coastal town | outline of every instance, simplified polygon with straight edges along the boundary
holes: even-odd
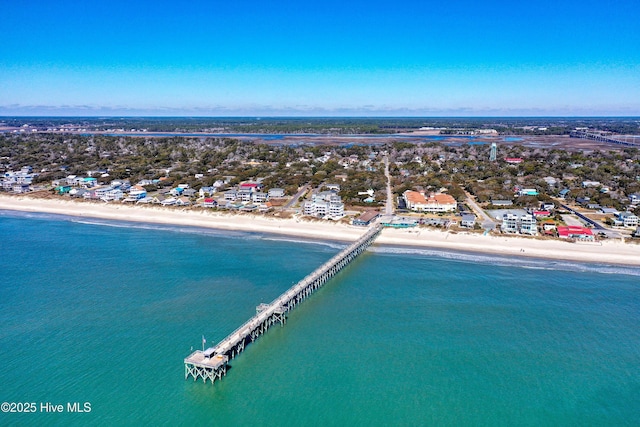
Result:
[[[639,426],[640,419],[640,1],[337,1],[13,1],[3,1],[0,78],[0,256],[0,426],[146,425],[193,426]]]
[[[41,129],[25,125],[0,133],[0,184],[4,194],[45,199],[74,200],[78,202],[162,207],[168,209],[206,210],[261,215],[276,218],[300,218],[365,226],[380,217],[387,228],[438,228],[448,231],[589,242],[607,239],[640,240],[640,146],[622,135],[618,144],[596,138],[575,138],[588,132],[603,139],[613,133],[579,126],[569,130],[570,135],[545,136],[549,127],[522,127],[523,137],[503,136],[495,129],[421,127],[414,131],[422,135],[446,135],[445,139],[402,140],[403,133],[382,142],[367,139],[364,143],[332,143],[331,137],[311,142],[271,143],[226,137],[161,136],[141,137],[73,133],[66,127]],[[385,215],[390,185],[393,216]],[[388,180],[385,174],[385,161],[389,161]]]

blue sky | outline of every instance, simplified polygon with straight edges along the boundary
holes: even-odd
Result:
[[[97,115],[332,116],[375,115],[449,116],[640,115],[640,2],[635,0],[475,1],[462,0],[432,1],[312,1],[254,0],[177,2],[173,1],[77,1],[3,0],[3,23],[0,27],[0,115]]]

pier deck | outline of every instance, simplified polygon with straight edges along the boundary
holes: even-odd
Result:
[[[316,269],[269,304],[260,304],[256,309],[256,314],[216,345],[203,351],[197,350],[184,359],[185,367],[185,379],[192,377],[196,380],[201,377],[205,382],[208,378],[213,382],[226,374],[227,362],[242,352],[247,344],[254,341],[276,323],[282,325],[286,324],[286,313],[320,287],[352,261],[369,246],[371,245],[382,229],[381,225],[376,222],[363,236]]]

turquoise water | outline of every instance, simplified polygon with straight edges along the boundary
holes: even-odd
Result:
[[[138,425],[142,424],[207,425],[639,425],[640,414],[640,269],[514,259],[375,246],[290,314],[287,326],[274,328],[233,361],[227,377],[214,385],[184,380],[183,358],[200,345],[203,333],[209,343],[219,340],[255,313],[256,304],[268,302],[338,251],[342,244],[316,244],[263,235],[95,221],[89,222],[43,215],[12,214],[0,212],[0,325],[0,401],[44,403],[90,402],[91,413],[0,413],[0,425]]]

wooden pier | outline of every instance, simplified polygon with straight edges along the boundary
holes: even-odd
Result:
[[[248,344],[254,341],[271,327],[276,324],[284,325],[286,321],[286,313],[292,309],[324,284],[370,246],[382,230],[382,225],[375,223],[363,236],[319,267],[269,304],[261,304],[257,306],[255,315],[230,334],[216,345],[203,351],[197,350],[184,359],[185,369],[185,379],[192,377],[195,381],[201,377],[205,383],[208,379],[213,383],[216,379],[220,379],[226,374],[228,362],[233,359],[243,351]]]

